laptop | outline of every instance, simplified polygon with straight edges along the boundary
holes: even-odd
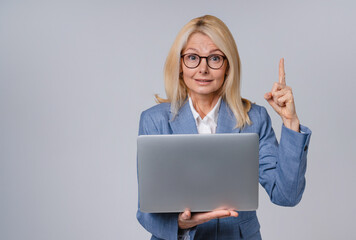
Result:
[[[150,213],[183,212],[185,208],[189,208],[192,212],[207,212],[222,206],[234,208],[240,211],[249,211],[258,209],[259,152],[259,135],[254,133],[226,134],[156,135],[141,135],[137,137],[138,178],[140,211]]]

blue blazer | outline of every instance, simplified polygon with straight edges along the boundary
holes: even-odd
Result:
[[[236,119],[225,101],[222,100],[219,111],[216,133],[259,133],[259,181],[266,191],[273,203],[283,206],[295,206],[301,200],[305,185],[305,177],[308,146],[310,140],[311,132],[307,127],[300,125],[301,134],[287,128],[283,124],[281,134],[280,143],[278,144],[271,124],[271,120],[265,108],[259,105],[253,104],[248,114],[253,124],[245,126],[243,129],[235,128],[236,123]],[[196,125],[188,102],[186,102],[179,111],[177,116],[173,119],[169,103],[162,103],[142,112],[140,119],[139,131],[139,135],[178,134],[198,134]],[[232,217],[220,219],[215,219],[192,228],[189,233],[191,239],[260,239],[259,230],[260,226],[256,215],[256,211],[249,211],[245,212],[239,212],[238,218]],[[138,206],[137,219],[144,228],[152,234],[152,239],[177,239],[178,227],[178,213],[144,213],[140,211],[140,206]]]

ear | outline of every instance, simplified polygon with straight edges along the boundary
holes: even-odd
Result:
[[[180,64],[179,74],[179,78],[182,79],[183,79],[183,72],[182,67]]]
[[[179,76],[182,80],[183,78],[183,71],[182,66],[180,63],[179,70]]]
[[[225,71],[225,76],[228,76],[230,73],[230,68],[228,64]]]

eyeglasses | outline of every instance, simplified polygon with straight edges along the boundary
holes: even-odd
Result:
[[[205,58],[207,62],[207,65],[212,69],[219,69],[223,66],[225,58],[227,57],[217,54],[212,54],[208,56],[200,56],[196,54],[188,53],[186,54],[181,55],[181,57],[183,60],[184,65],[188,68],[192,69],[198,67],[200,63],[202,58]]]

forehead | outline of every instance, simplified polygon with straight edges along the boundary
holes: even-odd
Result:
[[[204,34],[200,33],[193,33],[188,39],[186,46],[185,45],[184,51],[189,50],[197,51],[199,53],[209,53],[212,51],[219,50],[219,49],[211,39],[211,38]]]

